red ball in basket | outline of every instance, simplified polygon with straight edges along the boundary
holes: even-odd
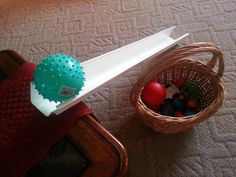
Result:
[[[146,84],[142,91],[141,95],[142,101],[143,101],[145,105],[150,106],[154,106],[158,105],[165,100],[166,95],[166,91],[165,87],[161,84],[157,82],[148,82],[150,83]]]

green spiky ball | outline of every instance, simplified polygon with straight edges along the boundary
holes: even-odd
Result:
[[[60,102],[67,100],[76,96],[81,90],[84,84],[84,80],[85,80],[83,68],[77,60],[70,56],[62,53],[52,54],[43,59],[38,65],[34,73],[34,82],[36,90],[45,98],[51,101]]]

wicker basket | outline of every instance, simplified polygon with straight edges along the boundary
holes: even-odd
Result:
[[[221,51],[215,44],[200,42],[202,43],[196,43],[180,48],[176,49],[160,58],[157,61],[149,71],[142,77],[138,79],[131,92],[131,102],[136,108],[137,113],[146,126],[151,127],[155,132],[170,133],[175,133],[187,130],[194,125],[213,115],[221,106],[223,103],[225,94],[225,90],[221,78],[224,71],[224,67],[223,56]],[[192,116],[178,117],[172,117],[159,114],[148,108],[142,101],[140,96],[143,88],[149,81],[157,81],[165,85],[170,83],[174,83],[178,79],[184,79],[192,84],[197,84],[200,89],[200,105],[201,111]],[[211,53],[212,57],[209,62],[205,64],[192,58],[196,54],[204,54],[206,53]],[[214,71],[214,67],[218,70],[218,72]],[[200,57],[200,55],[196,55],[196,57]],[[216,64],[218,60],[218,68]]]

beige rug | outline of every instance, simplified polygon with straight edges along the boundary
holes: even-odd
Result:
[[[139,76],[150,66],[150,62],[145,62],[133,68],[102,87],[97,93],[85,100],[91,107],[95,115],[100,119],[101,123],[123,143],[127,150],[129,158],[129,168],[126,176],[133,177],[162,177],[177,176],[232,177],[236,176],[236,55],[236,0],[105,0],[0,0],[0,49],[12,49],[17,51],[31,62],[37,63],[43,57],[51,53],[60,52],[65,52],[83,61],[115,49],[176,24],[176,34],[191,33],[184,43],[190,43],[201,41],[207,41],[216,43],[224,50],[225,58],[225,72],[224,79],[228,94],[224,105],[218,113],[206,121],[196,126],[190,131],[176,135],[164,135],[158,134],[145,127],[141,121],[136,117],[134,109],[129,101],[129,93],[134,80]]]

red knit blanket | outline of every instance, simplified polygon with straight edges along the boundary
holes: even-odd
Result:
[[[33,166],[38,163],[46,154],[49,149],[54,143],[67,134],[79,118],[90,113],[89,108],[82,102],[72,108],[57,116],[55,115],[48,117],[46,117],[33,106],[30,101],[30,82],[33,78],[33,73],[36,65],[27,63],[18,68],[20,69],[11,77],[0,85],[0,177],[23,177],[26,172]]]

